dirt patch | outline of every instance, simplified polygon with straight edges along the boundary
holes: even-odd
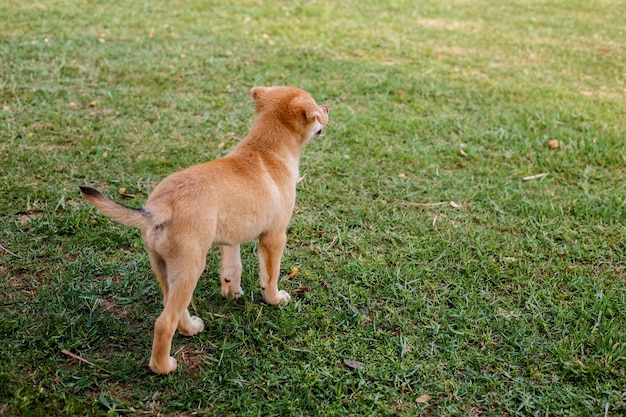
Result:
[[[438,19],[433,19],[422,17],[417,19],[417,23],[423,26],[453,31],[460,30],[475,30],[481,28],[483,25],[483,21],[479,20],[475,21],[461,21]]]
[[[115,318],[119,318],[127,315],[132,306],[128,305],[121,306],[110,300],[99,299],[97,302],[100,306],[103,312],[108,312],[111,316]]]
[[[183,364],[185,367],[185,372],[188,374],[193,374],[199,372],[200,370],[207,361],[207,358],[212,355],[201,350],[191,350],[185,346],[183,346],[177,350],[174,356],[177,360],[179,364]]]

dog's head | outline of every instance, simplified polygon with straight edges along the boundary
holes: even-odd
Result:
[[[306,91],[293,87],[280,87],[255,87],[250,91],[255,101],[257,117],[267,123],[279,122],[300,138],[302,143],[316,136],[320,136],[328,122],[329,110],[327,105],[318,105],[312,97]]]

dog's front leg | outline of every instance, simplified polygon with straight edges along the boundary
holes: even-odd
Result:
[[[244,292],[241,287],[241,283],[242,265],[240,257],[240,246],[220,246],[221,260],[221,295],[226,298],[233,299],[238,299]]]
[[[280,264],[286,241],[286,233],[284,231],[276,233],[267,233],[260,236],[258,254],[259,258],[260,280],[260,284],[264,300],[269,304],[273,305],[286,304],[290,301],[290,295],[284,290],[278,291],[278,280],[280,272]]]

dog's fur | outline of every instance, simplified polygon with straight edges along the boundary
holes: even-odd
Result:
[[[85,198],[104,214],[117,222],[140,227],[142,238],[163,293],[164,310],[155,323],[154,339],[149,366],[154,373],[165,374],[172,372],[177,368],[177,361],[170,356],[171,342],[176,328],[183,335],[191,336],[201,332],[204,326],[202,319],[190,315],[188,307],[198,280],[205,267],[206,255],[211,246],[219,245],[221,254],[221,295],[235,300],[243,294],[240,282],[242,267],[240,256],[240,243],[259,239],[258,250],[261,289],[265,301],[272,305],[288,303],[291,296],[285,291],[279,291],[277,285],[282,254],[286,243],[286,230],[294,208],[299,171],[298,166],[302,146],[307,140],[319,135],[328,122],[328,106],[320,105],[305,91],[292,87],[254,87],[251,92],[255,101],[256,117],[250,132],[230,153],[221,159],[197,165],[170,175],[157,186],[141,209],[129,208],[109,199],[94,188],[80,187]]]

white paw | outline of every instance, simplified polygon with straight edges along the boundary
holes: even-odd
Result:
[[[277,292],[273,295],[269,294],[268,291],[264,291],[262,287],[263,298],[267,304],[274,305],[285,305],[289,303],[291,297],[287,291],[281,290]]]
[[[224,287],[224,285],[221,289],[221,293],[222,297],[235,300],[239,299],[244,293],[244,291],[239,287],[235,289],[231,289],[230,287]]]
[[[189,330],[191,330],[193,335],[197,334],[203,331],[204,329],[204,324],[202,319],[196,316],[192,316],[189,325]]]
[[[278,305],[284,305],[288,304],[291,298],[290,294],[286,291],[282,290],[278,292]]]
[[[168,374],[175,371],[177,368],[177,363],[176,359],[170,356],[165,366],[161,366],[157,365],[155,361],[151,358],[149,366],[151,370],[155,373],[160,374]]]
[[[189,321],[183,324],[179,324],[178,330],[181,335],[188,336],[193,336],[203,331],[204,329],[204,325],[203,320],[196,316],[191,316]]]

